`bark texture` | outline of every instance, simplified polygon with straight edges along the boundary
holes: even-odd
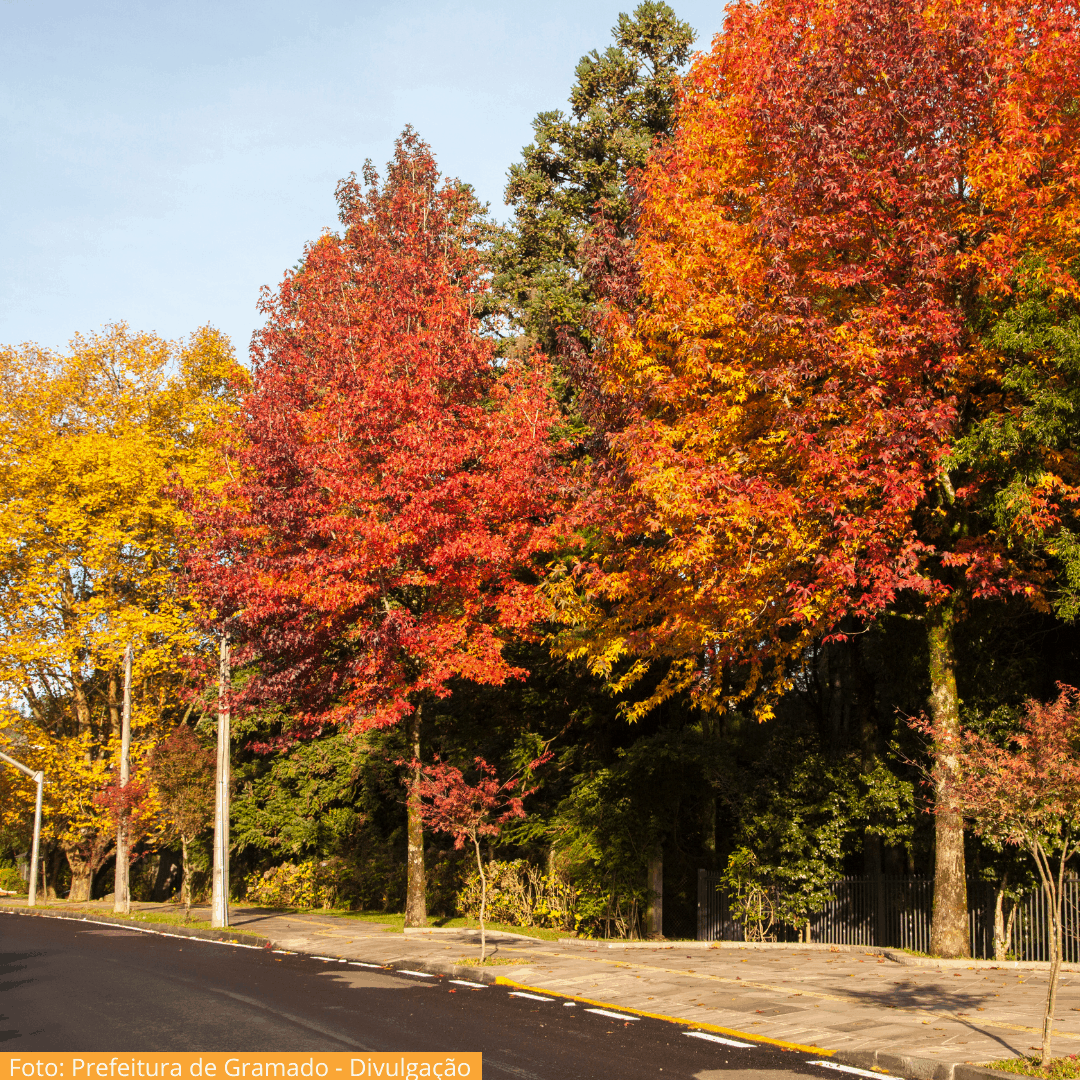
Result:
[[[935,750],[933,773],[935,788],[935,849],[934,894],[930,949],[932,955],[947,958],[970,957],[964,845],[963,816],[948,803],[943,788],[957,765],[951,755]],[[958,736],[960,725],[953,639],[955,612],[951,604],[942,604],[929,613],[929,641],[930,706],[933,719],[939,730]]]

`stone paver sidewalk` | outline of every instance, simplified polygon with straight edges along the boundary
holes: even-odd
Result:
[[[498,965],[472,974],[489,981],[496,976],[519,984],[687,1022],[838,1053],[837,1059],[915,1076],[953,1077],[953,1065],[1031,1053],[1038,1043],[1048,975],[1046,966],[995,965],[991,962],[903,963],[869,949],[832,950],[827,946],[706,948],[700,943],[664,943],[648,947],[609,947],[604,943],[560,943],[492,933],[488,942]],[[479,955],[476,931],[397,931],[378,923],[327,914],[291,914],[240,907],[231,918],[235,928],[264,935],[278,948],[317,956],[448,971],[462,959]],[[1055,1054],[1080,1054],[1080,969],[1073,965],[1061,975],[1055,1027]],[[192,914],[207,919],[203,908]]]

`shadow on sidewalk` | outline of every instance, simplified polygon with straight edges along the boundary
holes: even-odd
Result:
[[[870,1007],[911,1010],[920,1009],[936,1014],[943,1021],[960,1025],[1014,1053],[1024,1052],[1017,1049],[1013,1044],[1016,1040],[1027,1041],[1032,1037],[1029,1033],[1019,1033],[1009,1036],[984,1025],[967,1013],[985,1006],[983,1003],[993,1000],[993,993],[964,989],[948,990],[940,986],[911,983],[894,984],[889,990],[847,989],[846,994]]]

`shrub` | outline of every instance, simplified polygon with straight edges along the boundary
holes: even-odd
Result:
[[[575,914],[576,894],[571,886],[557,877],[545,875],[525,860],[502,862],[493,860],[484,867],[488,880],[487,916],[491,921],[517,926],[550,928],[569,931],[575,929]],[[464,886],[458,894],[457,905],[461,914],[478,918],[482,885],[475,865],[467,874]]]
[[[19,893],[24,895],[28,893],[28,883],[22,879],[17,870],[14,866],[4,866],[0,868],[0,890]]]
[[[324,864],[307,861],[300,863],[286,863],[249,877],[246,883],[246,896],[249,901],[271,907],[288,908],[331,908],[337,898],[338,886],[335,874],[336,866],[329,868]]]

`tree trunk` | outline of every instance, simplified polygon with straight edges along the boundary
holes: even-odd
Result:
[[[1061,957],[1060,950],[1055,950],[1055,954],[1051,962],[1046,1007],[1043,1023],[1041,1049],[1041,1064],[1044,1069],[1048,1069],[1051,1059],[1051,1046],[1053,1022],[1056,1005],[1056,996],[1061,965]]]
[[[1062,916],[1065,867],[1072,853],[1067,840],[1061,852],[1056,876],[1044,849],[1039,844],[1032,852],[1036,859],[1046,899],[1050,933],[1050,969],[1041,1041],[1041,1064],[1044,1070],[1048,1070],[1052,1056],[1051,1045],[1057,990],[1062,961],[1063,943],[1063,932]]]
[[[115,668],[110,668],[108,682],[108,706],[110,721],[110,730],[111,738],[115,740],[121,736],[121,719],[119,693],[119,685]]]
[[[39,855],[41,870],[39,885],[39,897],[45,900],[55,900],[59,898],[57,885],[59,881],[65,860],[65,856],[63,852],[57,845],[50,849],[42,850]]]
[[[1008,881],[1007,871],[1003,876],[995,892],[994,924],[993,937],[993,953],[995,961],[1002,961],[1006,959],[1011,936],[1012,923],[1015,910],[1015,904],[1010,905],[1011,909],[1007,923],[1005,917],[1004,910],[1005,892]]]
[[[419,702],[407,720],[407,739],[409,751],[416,765],[413,769],[407,801],[407,895],[405,921],[406,927],[421,927],[427,925],[426,908],[426,878],[425,873],[423,823],[420,813],[421,801],[417,786],[421,778],[420,761],[421,706]]]
[[[647,875],[647,886],[649,893],[649,898],[646,919],[646,937],[651,940],[663,940],[663,856],[662,849],[658,849],[648,864]]]
[[[947,958],[970,957],[963,824],[962,815],[945,803],[944,786],[955,768],[955,758],[947,750],[937,750],[932,768],[935,785],[935,866],[933,911],[930,944],[931,955]],[[935,727],[946,736],[959,737],[960,725],[953,642],[954,608],[951,603],[945,603],[928,612],[929,671],[931,688],[930,705]]]
[[[71,872],[71,884],[68,896],[68,901],[82,903],[89,901],[96,868],[91,860],[82,857],[73,851],[67,850],[65,852]]]

